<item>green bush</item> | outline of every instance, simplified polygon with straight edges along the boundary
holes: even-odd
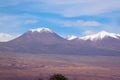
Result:
[[[37,79],[40,80],[44,80],[41,78]]]
[[[68,80],[66,77],[61,74],[55,74],[49,77],[51,78],[48,80]]]

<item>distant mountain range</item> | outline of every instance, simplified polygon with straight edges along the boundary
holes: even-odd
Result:
[[[105,31],[102,31],[96,34],[91,35],[83,37],[71,36],[70,38],[70,36],[66,39],[68,40],[79,43],[84,44],[86,44],[94,47],[108,49],[113,50],[120,51],[120,34],[110,33],[109,33]]]
[[[116,56],[120,56],[120,36],[119,34],[104,32],[106,31],[102,31],[96,34],[83,37],[71,36],[67,37],[66,39],[60,36],[51,30],[47,28],[39,28],[37,29],[32,29],[28,31],[19,37],[13,40],[6,42],[1,42],[0,45],[0,52],[10,52],[25,53],[29,53],[50,54],[63,54],[86,55],[104,55],[109,56],[111,55]]]

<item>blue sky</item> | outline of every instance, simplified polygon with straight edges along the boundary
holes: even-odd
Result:
[[[104,30],[110,32],[120,33],[120,0],[0,0],[0,33],[14,34],[14,35],[18,34],[22,34],[28,30],[34,28],[46,27],[51,29],[62,36],[71,35],[81,36],[91,34]]]

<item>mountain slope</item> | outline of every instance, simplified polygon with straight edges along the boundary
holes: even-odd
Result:
[[[101,40],[107,38],[119,39],[120,41],[120,34],[111,33],[105,32],[107,31],[102,31],[96,34],[83,37],[82,37],[79,39],[88,40],[94,41],[97,40]]]
[[[55,33],[51,30],[47,28],[39,28],[37,29],[32,29],[25,33],[21,36],[18,38],[11,41],[10,40],[11,44],[13,42],[20,43],[18,42],[27,43],[33,44],[31,43],[36,43],[47,44],[45,45],[49,44],[53,44],[60,43],[66,40],[64,39]]]
[[[56,48],[60,46],[65,42],[66,42],[66,40],[50,30],[51,29],[45,28],[41,28],[37,29],[34,29],[30,30],[19,37],[15,39],[5,43],[4,43],[0,45],[4,47],[1,47],[1,50],[7,51],[6,50],[13,52],[11,51],[15,52],[13,51],[17,52],[21,52],[36,53],[40,53],[38,52],[42,53],[42,52],[46,53],[50,51],[50,49],[54,48],[55,46]]]
[[[84,40],[79,38],[72,38],[71,40],[67,40],[61,37],[51,30],[47,28],[40,28],[38,29],[34,29],[30,30],[19,37],[15,39],[8,42],[2,43],[0,43],[0,51],[3,52],[11,52],[22,53],[20,52],[25,53],[32,53],[53,54],[72,54],[76,55],[74,54],[81,55],[119,55],[120,51],[115,50],[111,49],[104,48],[98,47],[95,46],[97,45],[93,45],[92,41],[88,40]]]
[[[72,41],[83,44],[95,47],[100,48],[114,50],[120,51],[120,35],[119,34],[111,33],[104,31],[100,31],[102,32],[99,32],[96,34],[91,35],[83,37],[80,37],[72,40]]]

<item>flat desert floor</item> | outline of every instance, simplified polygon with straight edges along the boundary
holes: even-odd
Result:
[[[120,56],[89,56],[71,55],[66,55],[48,54],[33,54],[11,53],[0,53],[0,80],[38,80],[38,78],[42,78],[45,80],[47,80],[51,74],[59,73],[65,75],[70,80],[120,80]]]

